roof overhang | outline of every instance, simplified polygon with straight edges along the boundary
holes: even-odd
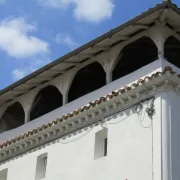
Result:
[[[45,66],[36,71],[31,74],[0,91],[0,106],[5,104],[24,94],[32,89],[49,81],[58,76],[79,65],[90,59],[100,53],[109,49],[119,43],[123,42],[127,40],[136,34],[145,30],[153,26],[156,20],[162,20],[166,16],[169,25],[177,31],[180,26],[180,11],[177,6],[169,2],[164,2],[166,3],[159,4],[131,20],[124,24],[110,31],[95,39],[73,51]],[[170,9],[167,14],[166,9]]]

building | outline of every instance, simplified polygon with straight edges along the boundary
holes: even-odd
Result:
[[[180,46],[180,9],[170,1],[164,1],[126,23],[116,28],[49,64],[19,81],[0,91],[0,138],[1,142],[0,149],[0,180],[109,180],[180,180],[180,135],[179,131],[180,125],[179,119],[180,95]]]

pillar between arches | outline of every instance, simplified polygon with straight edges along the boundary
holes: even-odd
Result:
[[[149,32],[148,36],[149,34],[149,36],[153,41],[156,45],[158,49],[158,57],[161,61],[165,59],[164,54],[164,44],[166,40],[170,35],[171,33],[168,28],[163,24],[165,23],[160,23],[150,31]]]
[[[24,98],[21,98],[18,100],[21,104],[24,110],[25,116],[24,122],[25,124],[29,122],[30,120],[30,113],[32,105],[34,101],[34,99],[37,94],[38,90],[33,90],[35,91],[30,92],[32,93],[26,94],[22,97]]]
[[[119,44],[115,46],[101,54],[97,56],[97,62],[99,62],[102,66],[104,70],[106,73],[106,84],[110,84],[108,83],[112,82],[112,73],[114,68],[117,63],[120,53],[122,49],[122,46]]]
[[[60,76],[53,80],[50,85],[53,85],[54,86],[59,90],[63,97],[63,102],[62,103],[64,106],[64,102],[63,89],[63,84],[64,86],[63,81],[63,76],[64,75]]]
[[[75,68],[70,71],[66,73],[62,76],[61,83],[61,90],[63,97],[63,105],[67,104],[68,102],[68,95],[71,84],[75,76],[75,75],[79,69],[80,68]]]

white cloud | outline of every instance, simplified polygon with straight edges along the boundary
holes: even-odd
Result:
[[[57,44],[62,44],[67,46],[71,49],[73,49],[77,47],[78,45],[78,43],[73,40],[72,37],[66,34],[62,34],[64,33],[60,34],[60,33],[56,35],[55,40]]]
[[[29,57],[40,54],[49,52],[49,48],[48,43],[36,37],[31,35],[32,32],[37,31],[37,29],[34,25],[30,24],[29,24],[22,18],[16,18],[14,19],[6,19],[0,22],[0,50],[2,50],[6,52],[9,56],[19,58],[24,58]]]
[[[6,1],[7,0],[0,0],[0,4],[4,4]]]
[[[75,17],[79,20],[86,20],[92,22],[98,22],[105,19],[110,18],[111,18],[114,6],[112,2],[112,0],[79,0],[75,0],[76,4],[76,7],[73,12]]]
[[[20,79],[24,77],[26,73],[25,70],[21,69],[14,69],[12,72],[12,76],[13,80],[15,80]]]
[[[22,67],[14,69],[12,72],[12,77],[13,81],[19,80],[20,79],[31,73],[35,71],[41,67],[51,62],[50,61],[47,57],[42,57],[42,56],[40,57],[34,57],[31,61],[27,61],[22,65],[21,65]]]
[[[74,9],[73,10],[73,15],[76,19],[81,20],[92,22],[99,22],[105,19],[110,19],[112,15],[115,5],[113,4],[113,0],[39,0],[39,1],[42,5],[47,6],[51,8],[60,8],[64,7],[68,8],[70,6],[68,5],[73,5]]]
[[[53,8],[63,8],[68,6],[71,2],[71,0],[39,0],[39,2],[41,5]]]
[[[34,71],[43,66],[49,62],[49,54],[50,52],[48,43],[42,40],[34,35],[31,34],[37,31],[37,27],[35,25],[27,23],[24,18],[15,18],[13,19],[5,19],[1,21],[0,22],[0,50],[3,51],[9,56],[13,57],[16,62],[17,60],[17,66],[12,72],[12,77],[13,81],[16,80],[20,79],[26,75]],[[21,60],[19,59],[23,59],[23,61]]]

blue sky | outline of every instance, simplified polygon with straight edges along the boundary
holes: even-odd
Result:
[[[78,47],[117,26],[132,18],[151,7],[154,7],[157,3],[161,3],[163,0],[0,0],[0,80],[0,89],[2,89],[28,74],[34,71],[48,63],[56,59]],[[180,6],[179,0],[174,0],[173,2]]]

